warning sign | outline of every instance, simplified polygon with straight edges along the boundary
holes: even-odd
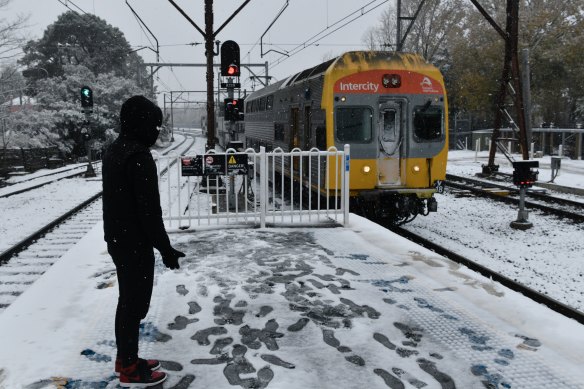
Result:
[[[227,175],[226,168],[226,154],[206,154],[205,159],[204,173],[206,176]]]
[[[181,172],[182,176],[205,176],[230,175],[246,175],[248,172],[248,154],[207,154],[203,156],[187,157],[181,157]]]
[[[203,163],[202,156],[197,156],[193,157],[181,157],[181,176],[203,176],[204,174]]]
[[[248,154],[227,154],[227,174],[232,175],[247,175],[248,171]]]

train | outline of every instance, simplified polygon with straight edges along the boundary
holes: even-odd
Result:
[[[350,144],[350,210],[372,220],[399,225],[408,222],[418,216],[437,211],[437,203],[434,194],[443,192],[448,150],[448,106],[443,77],[440,70],[416,54],[378,51],[352,51],[300,72],[254,92],[245,97],[244,122],[219,127],[231,129],[218,132],[220,145],[234,140],[256,150],[263,145],[267,151],[279,148],[286,152],[294,149],[309,150],[314,148],[326,150],[332,147],[342,150],[345,144]],[[285,175],[293,174],[288,165]]]

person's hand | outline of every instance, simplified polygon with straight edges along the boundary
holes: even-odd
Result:
[[[164,264],[167,268],[174,269],[179,269],[180,267],[178,261],[179,257],[185,257],[184,253],[173,248],[170,248],[170,250],[166,252],[162,253],[162,259]]]

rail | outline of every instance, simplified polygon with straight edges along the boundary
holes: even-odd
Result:
[[[425,247],[455,262],[463,265],[474,271],[519,293],[567,317],[575,320],[584,325],[584,313],[578,310],[530,288],[516,281],[509,278],[456,253],[406,229],[400,227],[386,226],[394,232],[403,237],[415,243]]]

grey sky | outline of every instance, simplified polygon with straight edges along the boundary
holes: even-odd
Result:
[[[275,45],[264,46],[263,52],[272,49],[280,51],[298,49],[297,45],[321,32],[330,35],[318,42],[318,46],[311,46],[286,59],[280,54],[273,52],[261,57],[260,52],[259,38],[286,3],[286,0],[253,0],[224,28],[216,39],[221,41],[234,40],[240,44],[242,63],[263,63],[267,60],[270,65],[270,73],[276,80],[323,61],[323,57],[330,57],[346,51],[364,48],[363,37],[369,26],[378,24],[381,13],[396,0],[289,0],[289,5],[264,38],[264,42]],[[191,46],[186,44],[203,42],[203,37],[172,5],[168,0],[128,0],[133,9],[137,12],[159,41],[161,62],[172,63],[201,63],[205,62],[203,44]],[[73,3],[86,12],[95,14],[123,31],[127,40],[136,48],[144,46],[156,47],[154,41],[141,27],[124,0],[74,0]],[[67,2],[72,9],[76,7],[68,0],[13,0],[7,10],[9,15],[30,14],[29,38],[38,39],[48,25],[54,22],[58,15],[69,10],[62,4]],[[205,88],[205,68],[164,68],[159,71],[157,84],[160,91],[177,90],[201,90]],[[242,4],[243,0],[214,0],[215,30]],[[175,0],[177,4],[195,21],[198,26],[204,29],[204,0]],[[143,48],[140,53],[146,62],[155,62],[155,52]],[[248,72],[243,70],[241,80],[244,88],[251,89],[252,85]],[[336,31],[331,32],[355,18],[352,22]]]

